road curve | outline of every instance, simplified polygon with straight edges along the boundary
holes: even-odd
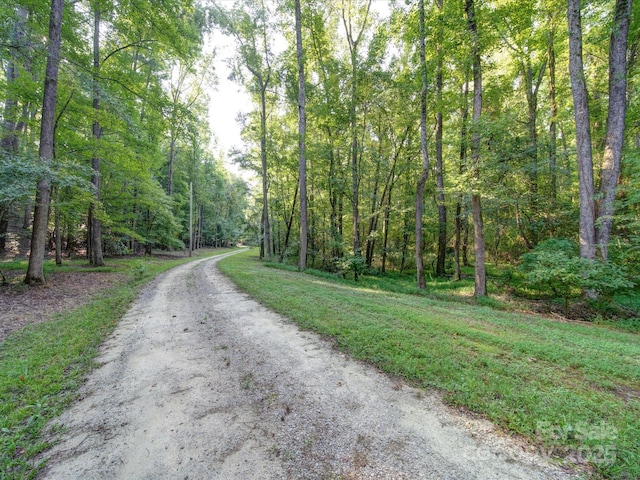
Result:
[[[44,454],[49,460],[38,479],[227,479],[483,479],[569,479],[568,474],[532,453],[528,447],[496,433],[488,422],[466,417],[443,405],[438,394],[414,389],[338,352],[316,335],[302,331],[242,293],[218,271],[215,264],[222,256],[192,262],[168,271],[146,288],[100,351],[100,367],[92,373],[81,391],[81,399],[54,422],[63,427],[53,448]]]

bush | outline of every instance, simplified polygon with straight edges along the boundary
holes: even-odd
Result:
[[[338,261],[338,270],[343,274],[344,278],[348,272],[353,272],[355,281],[358,281],[358,275],[365,273],[367,269],[367,265],[365,259],[359,254],[354,255],[350,255],[342,258]]]
[[[551,239],[537,245],[533,251],[522,256],[522,265],[518,268],[526,274],[525,284],[543,293],[550,293],[558,297],[562,297],[565,302],[565,315],[568,309],[569,299],[578,297],[587,292],[598,298],[609,298],[616,292],[632,288],[635,284],[630,281],[625,269],[611,262],[606,262],[581,258],[576,245],[567,239]]]

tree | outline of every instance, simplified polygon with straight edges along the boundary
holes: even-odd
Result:
[[[269,13],[264,0],[249,0],[244,5],[251,10],[248,12],[241,8],[227,12],[219,7],[215,7],[215,20],[223,30],[235,38],[241,63],[250,73],[253,78],[253,82],[249,87],[250,92],[257,94],[259,98],[260,134],[260,150],[262,185],[262,222],[264,255],[269,258],[272,253],[271,230],[270,232],[267,157],[267,91],[271,84],[272,78],[272,55],[269,37]],[[242,79],[242,72],[237,67],[236,74]]]
[[[8,38],[10,45],[10,53],[5,65],[6,82],[8,91],[4,104],[3,118],[0,142],[0,151],[7,156],[14,156],[18,153],[19,139],[19,133],[24,124],[24,119],[20,119],[19,110],[20,106],[16,94],[9,93],[10,88],[16,86],[19,76],[19,54],[20,46],[25,43],[25,34],[28,11],[24,6],[17,6],[15,18],[10,24]],[[8,231],[11,203],[4,201],[0,201],[0,253],[4,252],[6,247],[6,239]]]
[[[426,48],[425,15],[424,0],[419,0],[418,5],[419,12],[420,72],[421,83],[420,106],[421,115],[420,120],[420,141],[422,164],[422,170],[417,184],[416,197],[415,219],[416,223],[415,228],[416,244],[415,248],[416,256],[417,284],[419,289],[425,289],[426,285],[422,253],[423,231],[424,190],[428,178],[429,168],[429,157],[427,143],[427,95],[428,85],[426,59]]]
[[[443,11],[444,7],[443,0],[437,0],[438,14],[436,49],[436,126],[436,171],[437,193],[437,201],[439,224],[438,249],[436,267],[436,275],[440,277],[444,277],[446,273],[445,268],[445,264],[447,237],[447,211],[445,202],[444,187],[443,137],[443,111],[444,107],[443,102],[443,81],[444,59],[443,47],[444,35],[444,15]]]
[[[632,0],[616,0],[614,14],[614,20],[610,37],[609,58],[609,96],[607,122],[600,187],[600,198],[596,205],[597,224],[596,241],[599,246],[602,258],[607,261],[613,219],[616,190],[620,174],[624,137],[627,106],[627,50],[628,36],[632,6]]]
[[[468,30],[471,37],[473,82],[474,86],[472,120],[473,124],[471,148],[471,158],[473,171],[476,181],[479,177],[479,170],[481,143],[480,121],[482,110],[482,74],[480,46],[474,0],[466,0],[465,7],[468,24]],[[472,213],[474,225],[475,278],[475,289],[474,296],[479,297],[487,296],[486,279],[484,227],[482,213],[481,197],[477,188],[472,192],[471,199]]]
[[[349,110],[351,145],[350,152],[352,180],[352,192],[353,250],[354,257],[361,257],[360,227],[359,216],[359,189],[360,185],[358,160],[360,155],[358,140],[357,122],[358,78],[358,49],[369,20],[369,16],[372,0],[367,0],[363,14],[360,8],[353,6],[353,0],[349,0],[342,5],[341,15],[349,48],[351,72],[351,92],[349,104]],[[358,270],[354,268],[354,275],[356,282],[358,277]],[[360,26],[354,25],[354,21],[360,20]],[[362,18],[358,18],[360,14]]]
[[[60,59],[62,20],[64,5],[64,0],[52,0],[49,25],[46,74],[44,84],[39,154],[41,162],[49,165],[53,159],[54,150],[55,118],[57,99],[58,75]],[[39,180],[36,195],[36,202],[28,268],[25,280],[26,284],[44,283],[44,261],[51,189],[48,177],[45,176]]]
[[[90,233],[88,240],[88,247],[89,260],[92,265],[96,267],[104,265],[102,242],[102,224],[98,213],[100,202],[100,163],[99,146],[102,133],[98,116],[100,108],[100,91],[98,80],[100,73],[101,60],[100,55],[100,40],[101,6],[99,1],[95,1],[93,6],[94,16],[93,57],[93,106],[94,118],[92,128],[92,132],[94,144],[94,153],[91,161],[93,172],[91,180],[94,187],[95,197],[89,208],[88,223],[89,223]]]
[[[307,177],[306,154],[306,93],[305,82],[304,53],[302,37],[302,30],[301,9],[300,0],[295,0],[295,18],[296,40],[296,47],[298,71],[298,86],[299,140],[299,178],[300,200],[300,244],[298,266],[299,270],[304,270],[306,267],[308,224],[307,223],[308,218],[307,209]]]
[[[582,258],[595,259],[598,245],[603,259],[607,259],[614,207],[615,193],[620,171],[626,111],[626,70],[627,38],[632,4],[632,0],[616,0],[609,50],[609,102],[600,193],[601,200],[596,203],[594,181],[590,115],[582,51],[583,45],[581,6],[579,0],[568,0],[568,11],[570,72],[576,130],[576,142],[579,179],[580,217],[579,231],[580,239],[580,254]]]

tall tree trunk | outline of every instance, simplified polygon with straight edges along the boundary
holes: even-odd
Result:
[[[526,237],[525,242],[534,246],[537,244],[540,233],[533,224],[537,220],[539,215],[538,172],[538,137],[537,126],[538,104],[538,93],[546,68],[546,58],[543,62],[536,76],[530,60],[528,59],[522,66],[522,71],[525,81],[527,107],[527,121],[529,141],[529,149],[528,156],[530,160],[528,167],[529,177],[529,215],[531,220]]]
[[[468,29],[472,39],[472,66],[474,83],[473,110],[472,116],[473,124],[473,130],[471,148],[471,157],[473,165],[475,179],[479,181],[479,171],[481,140],[480,124],[482,105],[482,77],[480,47],[475,10],[474,0],[466,0],[465,9],[468,22]],[[487,295],[486,282],[485,249],[485,244],[482,215],[481,198],[476,186],[471,196],[471,203],[474,226],[475,277],[475,297],[483,297]]]
[[[437,103],[435,140],[436,144],[436,172],[437,194],[437,203],[439,223],[438,248],[436,267],[436,276],[443,277],[446,275],[445,267],[447,236],[447,214],[444,191],[443,143],[443,104],[442,100],[443,90],[443,54],[442,50],[443,38],[443,0],[437,0],[439,12],[438,27],[438,40],[436,48],[437,52],[436,77],[436,105]]]
[[[468,130],[467,125],[469,114],[469,82],[468,78],[469,72],[469,68],[467,64],[464,74],[464,82],[462,94],[461,121],[460,137],[459,170],[461,177],[466,168],[468,144]],[[464,196],[459,193],[456,208],[455,231],[454,259],[455,263],[455,270],[454,279],[459,282],[462,278],[460,253],[464,252],[464,265],[467,266],[466,257],[466,239],[464,250],[462,250],[463,234],[463,226],[467,224],[463,220],[462,215]]]
[[[28,15],[28,10],[22,6],[17,6],[16,20],[12,23],[9,35],[10,46],[9,47],[10,55],[5,67],[6,83],[8,87],[17,81],[18,77],[18,63],[21,55],[18,48],[26,43],[25,32]],[[20,121],[20,109],[17,99],[8,96],[5,100],[4,110],[3,114],[2,135],[0,139],[0,148],[5,152],[9,154],[14,154],[18,152],[19,140],[18,134],[24,125],[24,122]]]
[[[170,198],[173,194],[174,174],[175,163],[177,134],[173,129],[171,133],[170,143],[168,171],[167,180],[167,193]]]
[[[290,234],[293,222],[297,200],[298,193],[299,189],[300,180],[298,180],[294,193],[294,197],[291,208],[291,212],[287,220],[287,226],[284,243],[283,247],[280,253],[279,262],[282,263],[284,259],[287,249],[289,245]]]
[[[57,98],[58,75],[60,56],[62,18],[64,6],[64,0],[52,0],[49,27],[49,38],[47,50],[47,61],[44,86],[43,103],[41,115],[41,122],[39,156],[42,162],[49,164],[53,161],[55,125],[55,113]],[[47,236],[48,218],[51,190],[49,180],[46,176],[39,180],[36,195],[36,202],[34,214],[34,221],[31,240],[31,249],[25,283],[30,284],[45,282],[44,272],[43,268]]]
[[[357,133],[357,114],[356,110],[357,96],[357,51],[367,23],[372,0],[367,1],[366,13],[359,30],[356,34],[353,29],[352,19],[351,5],[348,6],[349,14],[346,13],[343,5],[342,18],[349,47],[351,64],[351,98],[349,104],[351,147],[352,197],[353,244],[353,252],[356,257],[361,256],[360,228],[359,215],[359,168],[358,163],[359,153],[359,149]],[[353,272],[355,281],[359,278],[357,270]]]
[[[377,226],[379,217],[378,210],[378,195],[380,179],[381,159],[382,142],[379,142],[378,154],[376,160],[376,164],[372,189],[370,208],[369,223],[366,236],[365,262],[368,267],[372,265],[375,246],[375,236],[373,235],[377,230]],[[384,201],[384,197],[385,193],[382,194],[381,205]],[[379,134],[379,138],[383,137]]]
[[[421,110],[420,133],[422,166],[422,170],[417,184],[416,195],[415,231],[416,241],[415,249],[416,257],[417,285],[419,289],[426,289],[426,283],[422,253],[423,231],[422,221],[424,206],[424,192],[429,170],[429,159],[427,145],[427,128],[426,124],[427,120],[427,74],[425,44],[425,17],[424,0],[420,0],[418,5],[419,11],[420,59],[420,65],[422,85],[421,96]]]
[[[94,199],[90,207],[89,218],[91,225],[91,250],[90,263],[96,267],[104,265],[103,253],[102,246],[101,221],[96,213],[99,207],[100,199],[100,142],[102,133],[98,117],[100,108],[100,93],[98,84],[100,69],[100,30],[101,14],[100,5],[96,3],[94,9],[93,64],[93,105],[94,119],[92,130],[94,145],[94,155],[92,159],[92,166],[93,172],[91,180],[94,187]]]
[[[298,270],[303,270],[306,268],[307,246],[308,231],[307,198],[307,177],[306,154],[306,95],[304,61],[304,53],[302,39],[301,12],[300,0],[295,0],[296,49],[297,53],[298,73],[298,109],[299,123],[298,127],[299,145],[299,176],[300,198],[300,243],[298,265]]]
[[[355,256],[361,256],[361,247],[359,231],[360,224],[359,219],[359,182],[358,149],[357,126],[356,106],[357,92],[356,51],[354,46],[351,53],[352,71],[352,87],[350,107],[351,156],[352,192],[352,203],[353,247],[353,252]],[[358,273],[354,271],[356,282]]]
[[[576,143],[579,181],[580,217],[579,225],[580,251],[581,258],[594,259],[596,254],[595,217],[594,187],[590,122],[587,91],[583,66],[580,0],[568,0],[569,56],[569,66],[574,108],[574,116],[576,128]]]
[[[261,140],[260,144],[261,154],[262,185],[263,201],[263,232],[264,254],[267,258],[271,257],[272,253],[270,224],[269,219],[268,194],[267,157],[266,146],[266,138],[267,134],[266,125],[266,90],[267,86],[260,76],[259,81],[260,85],[261,111],[260,117],[261,123]]]
[[[8,95],[5,101],[3,115],[2,130],[0,140],[0,149],[10,156],[17,154],[19,145],[19,133],[25,123],[19,120],[20,110],[17,100]],[[6,85],[11,86],[18,78],[18,70],[17,65],[19,60],[19,56],[18,46],[25,44],[25,31],[28,12],[25,7],[18,6],[16,20],[12,23],[9,35],[10,44],[14,46],[9,47],[10,55],[5,67]],[[4,253],[6,249],[6,241],[8,232],[9,218],[11,207],[11,203],[0,202],[0,254]]]
[[[558,108],[556,96],[556,68],[555,45],[555,27],[553,15],[549,14],[549,22],[550,28],[549,32],[548,49],[549,81],[549,98],[550,110],[549,139],[549,162],[550,184],[551,208],[554,209],[557,196],[557,126]]]
[[[58,206],[54,204],[55,205],[54,216],[54,223],[55,253],[55,261],[56,265],[62,265],[62,246],[61,223],[60,214]],[[55,196],[56,196],[56,204],[59,197],[59,192],[57,192]]]
[[[384,273],[386,272],[386,264],[388,252],[388,240],[389,234],[390,216],[392,197],[393,184],[390,184],[388,192],[387,199],[384,210],[383,227],[384,232],[383,237],[383,246],[381,268],[381,272]]]
[[[612,227],[617,184],[619,179],[624,138],[626,112],[627,104],[627,42],[632,4],[632,0],[616,0],[614,19],[614,23],[610,39],[609,64],[609,99],[606,135],[600,186],[600,199],[597,204],[596,235],[596,241],[600,248],[601,256],[606,261],[608,257],[608,249]]]
[[[329,156],[329,173],[328,177],[329,193],[329,199],[331,207],[330,218],[331,240],[332,244],[331,255],[334,260],[341,258],[343,254],[341,246],[342,245],[341,210],[341,198],[342,192],[338,185],[336,169],[336,156],[334,150],[332,130],[328,127],[326,128],[330,146],[328,154]]]

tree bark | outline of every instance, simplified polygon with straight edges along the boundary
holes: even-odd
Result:
[[[62,18],[64,6],[64,0],[52,0],[49,27],[49,38],[47,50],[47,58],[41,119],[39,156],[42,162],[48,164],[52,163],[54,150],[55,113],[57,98],[58,75],[60,56]],[[51,191],[48,177],[45,175],[38,183],[31,241],[31,248],[25,284],[45,283],[43,268],[47,236],[48,218]]]
[[[19,108],[18,101],[14,98],[7,96],[5,100],[2,127],[2,131],[0,141],[0,149],[10,156],[14,155],[18,152],[19,142],[19,138],[18,134],[25,123],[19,119]],[[6,85],[9,86],[16,82],[18,75],[17,65],[19,52],[18,47],[25,43],[25,31],[28,12],[25,7],[19,6],[17,9],[17,16],[11,27],[9,38],[11,44],[10,49],[10,55],[5,67]],[[11,203],[0,202],[0,254],[4,253],[6,249],[6,243],[8,231]]]
[[[306,154],[306,97],[303,42],[302,40],[301,9],[300,0],[295,0],[296,47],[298,68],[298,106],[299,168],[300,208],[300,243],[298,265],[298,270],[303,270],[306,268],[307,246],[308,231],[307,198],[307,177]]]
[[[469,81],[468,77],[469,73],[469,66],[465,65],[464,84],[462,88],[461,126],[460,133],[459,174],[462,176],[466,168],[468,148],[468,130],[467,125],[469,114]],[[462,279],[461,264],[461,253],[464,253],[464,265],[467,266],[466,257],[466,234],[465,232],[464,249],[462,248],[463,238],[463,227],[466,226],[466,221],[463,222],[462,213],[464,196],[459,193],[456,207],[455,230],[454,261],[455,261],[455,271],[454,278],[457,282]]]
[[[416,265],[417,285],[419,289],[426,289],[426,282],[424,272],[424,266],[422,254],[423,228],[422,221],[424,206],[424,192],[429,170],[429,159],[427,145],[427,133],[426,129],[427,113],[427,87],[428,89],[425,44],[425,17],[424,0],[419,0],[418,6],[419,10],[420,62],[421,78],[422,82],[421,99],[421,110],[420,133],[422,168],[421,174],[417,183],[416,196],[415,230],[416,242],[415,248],[416,258]]]
[[[466,0],[465,9],[468,22],[468,29],[472,38],[472,66],[474,82],[473,111],[472,115],[473,127],[471,150],[471,157],[473,165],[475,179],[479,181],[479,168],[481,143],[480,124],[482,105],[482,76],[480,48],[476,17],[474,0]],[[482,215],[481,198],[476,186],[471,197],[472,214],[474,223],[475,280],[475,296],[479,298],[487,296],[486,281],[485,250],[485,244]]]
[[[436,106],[437,104],[435,137],[436,147],[436,173],[437,195],[437,203],[439,223],[438,248],[436,267],[436,276],[443,277],[446,275],[445,267],[447,236],[447,211],[445,202],[444,187],[443,144],[443,115],[442,111],[443,79],[443,54],[442,50],[443,36],[443,0],[437,0],[439,12],[438,31],[438,42],[436,48],[437,52],[436,75]]]
[[[549,86],[550,123],[549,126],[549,161],[550,183],[551,209],[555,208],[555,204],[557,196],[557,126],[558,108],[556,96],[556,68],[555,45],[555,26],[553,16],[550,14],[548,19],[550,27],[548,45]]]
[[[343,7],[342,14],[342,18],[349,47],[351,64],[351,98],[349,104],[350,132],[351,138],[351,153],[352,191],[352,210],[353,232],[353,254],[357,257],[361,256],[361,252],[359,212],[359,168],[358,164],[359,152],[359,148],[357,134],[357,113],[356,109],[357,97],[357,50],[367,24],[371,4],[371,0],[367,4],[366,13],[359,31],[355,36],[353,30],[350,5],[349,6],[349,15],[346,14]],[[358,279],[358,273],[356,269],[353,274],[356,282]]]
[[[95,267],[104,266],[102,243],[101,221],[97,213],[100,201],[100,161],[99,146],[102,134],[98,116],[100,108],[100,93],[98,83],[100,68],[100,31],[101,13],[100,6],[97,2],[94,8],[93,65],[93,103],[94,121],[92,127],[92,131],[94,143],[94,155],[92,159],[92,166],[93,172],[91,180],[94,187],[94,199],[90,207],[89,217],[91,224],[91,250],[90,263]]]
[[[261,123],[261,139],[260,143],[261,147],[262,193],[263,191],[263,232],[264,254],[268,259],[272,255],[271,238],[271,234],[269,218],[268,197],[267,157],[266,146],[266,90],[267,86],[260,75],[259,80],[260,87],[261,109],[260,117]]]
[[[592,153],[589,110],[582,55],[582,40],[580,0],[568,0],[569,56],[569,68],[574,107],[574,116],[576,128],[576,141],[579,182],[580,216],[579,224],[580,254],[582,258],[594,259],[596,254],[595,219],[594,184],[593,176]]]
[[[167,179],[167,193],[169,197],[173,196],[174,172],[175,159],[176,151],[176,132],[172,129],[170,141],[169,159]]]
[[[627,104],[627,42],[632,4],[632,0],[616,0],[614,18],[614,23],[610,39],[609,64],[609,99],[606,136],[601,176],[600,193],[600,199],[597,204],[596,235],[596,242],[599,246],[601,255],[605,261],[608,257],[608,249],[612,227],[617,184],[620,176],[621,161],[624,139],[625,123]]]

